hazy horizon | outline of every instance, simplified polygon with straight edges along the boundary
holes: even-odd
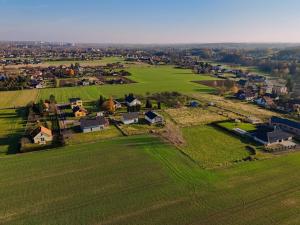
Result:
[[[300,21],[300,16],[297,14],[300,8],[300,2],[296,0],[288,0],[283,2],[278,0],[268,0],[264,1],[256,0],[249,1],[245,0],[221,0],[214,2],[207,0],[191,0],[187,3],[178,0],[146,1],[129,0],[125,1],[117,0],[104,1],[88,0],[84,1],[78,0],[51,1],[39,0],[0,0],[0,11],[1,15],[0,26],[0,41],[35,41],[104,44],[207,44],[230,43],[261,44],[278,43],[283,44],[288,43],[295,44],[300,43],[300,31],[296,29]]]

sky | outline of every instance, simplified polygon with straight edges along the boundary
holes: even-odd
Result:
[[[0,0],[0,40],[15,41],[49,41],[95,43],[161,43],[197,43],[244,42],[300,42],[300,0],[295,0]]]

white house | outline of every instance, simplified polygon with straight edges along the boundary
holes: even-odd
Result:
[[[105,117],[101,116],[93,118],[84,118],[80,119],[80,126],[83,133],[88,133],[92,132],[99,131],[103,130],[109,126],[109,122]]]
[[[137,112],[133,112],[129,113],[124,113],[122,116],[122,122],[125,124],[131,124],[138,123],[139,121],[139,113]]]
[[[155,112],[151,111],[147,111],[149,112],[145,113],[145,119],[151,124],[162,124],[164,122],[163,117]]]
[[[46,127],[40,126],[31,132],[31,134],[30,134],[32,138],[34,143],[39,144],[46,144],[48,142],[52,141],[53,139],[52,131]]]
[[[130,107],[134,106],[141,105],[141,102],[136,98],[131,95],[130,95],[126,97],[125,100],[126,105]]]

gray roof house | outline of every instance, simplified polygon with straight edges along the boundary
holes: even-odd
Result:
[[[105,117],[101,116],[93,118],[84,118],[80,119],[80,126],[83,133],[88,133],[98,131],[100,131],[104,129],[109,126],[109,122]]]
[[[139,121],[139,113],[137,112],[129,112],[131,113],[126,113],[122,114],[122,122],[125,124],[131,124],[138,123]]]

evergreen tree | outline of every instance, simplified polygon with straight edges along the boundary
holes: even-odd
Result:
[[[157,108],[160,109],[161,109],[161,102],[159,100],[157,103]]]
[[[151,109],[152,109],[152,104],[150,100],[148,99],[147,98],[146,104],[146,108]]]

